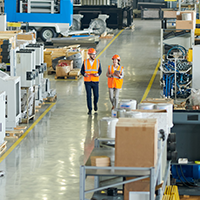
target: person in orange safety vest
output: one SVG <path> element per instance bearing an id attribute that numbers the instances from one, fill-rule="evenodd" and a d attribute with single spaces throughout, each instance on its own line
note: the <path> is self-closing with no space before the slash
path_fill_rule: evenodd
<path id="1" fill-rule="evenodd" d="M 118 107 L 119 96 L 119 92 L 122 87 L 123 83 L 124 71 L 123 73 L 124 68 L 121 66 L 120 65 L 120 57 L 119 55 L 115 55 L 112 57 L 113 63 L 113 65 L 108 66 L 108 70 L 106 76 L 108 77 L 108 81 L 109 95 L 112 106 L 112 110 L 113 109 Z"/>
<path id="2" fill-rule="evenodd" d="M 89 59 L 85 59 L 82 66 L 81 70 L 81 74 L 84 76 L 84 80 L 86 92 L 87 100 L 88 114 L 91 115 L 92 108 L 91 91 L 92 90 L 93 90 L 94 102 L 94 110 L 97 111 L 98 109 L 97 105 L 99 96 L 99 76 L 100 76 L 102 72 L 101 65 L 99 59 L 96 59 L 96 50 L 92 48 L 88 49 Z"/>

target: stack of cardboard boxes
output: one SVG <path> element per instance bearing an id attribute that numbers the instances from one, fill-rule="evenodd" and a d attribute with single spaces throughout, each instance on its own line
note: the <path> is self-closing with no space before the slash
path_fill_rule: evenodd
<path id="1" fill-rule="evenodd" d="M 94 166 L 102 167 L 106 167 L 110 166 L 110 158 L 107 156 L 92 156 L 91 159 L 91 165 Z"/>
<path id="2" fill-rule="evenodd" d="M 171 19 L 172 18 L 176 19 L 176 29 L 193 29 L 194 31 L 196 24 L 196 12 L 191 10 L 185 11 L 176 11 L 164 10 L 163 14 L 163 18 L 167 19 Z M 190 14 L 191 16 L 191 20 L 184 20 L 183 18 L 183 14 Z"/>

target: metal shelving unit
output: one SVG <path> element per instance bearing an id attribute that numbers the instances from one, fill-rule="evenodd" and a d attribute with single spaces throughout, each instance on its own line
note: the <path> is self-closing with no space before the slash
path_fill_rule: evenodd
<path id="1" fill-rule="evenodd" d="M 86 164 L 80 167 L 80 200 L 86 200 L 85 195 L 88 193 L 96 192 L 107 189 L 107 188 L 114 187 L 128 183 L 134 182 L 140 180 L 147 178 L 150 178 L 150 200 L 156 199 L 157 200 L 161 200 L 162 198 L 165 187 L 169 182 L 170 164 L 172 162 L 164 160 L 167 162 L 163 162 L 163 156 L 166 156 L 165 153 L 167 143 L 167 139 L 163 141 L 159 141 L 158 157 L 156 167 L 145 168 L 141 167 L 142 168 L 128 167 L 115 167 L 114 160 L 115 152 L 114 148 L 99 148 L 99 142 L 106 141 L 106 139 L 99 139 L 101 140 L 95 139 L 95 147 L 93 151 L 90 156 L 97 156 L 102 155 L 107 156 L 111 158 L 111 167 L 101 167 L 91 166 L 90 157 Z M 118 182 L 113 184 L 109 184 L 105 186 L 99 187 L 99 176 L 110 177 L 136 177 L 135 179 L 123 181 Z M 85 190 L 85 178 L 88 176 L 95 176 L 94 183 L 94 189 L 89 190 Z M 155 189 L 156 185 L 162 184 L 162 180 L 163 182 L 162 188 L 160 188 L 158 193 L 159 195 L 155 198 Z M 113 139 L 108 139 L 107 141 L 113 141 Z M 167 133 L 165 138 L 168 138 L 168 134 Z"/>

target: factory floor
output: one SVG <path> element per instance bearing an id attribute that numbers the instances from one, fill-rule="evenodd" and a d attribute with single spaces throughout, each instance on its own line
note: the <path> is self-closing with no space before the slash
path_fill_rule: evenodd
<path id="1" fill-rule="evenodd" d="M 58 97 L 56 104 L 47 104 L 40 109 L 40 114 L 44 113 L 41 117 L 37 118 L 36 123 L 32 124 L 28 131 L 27 137 L 22 138 L 19 144 L 15 143 L 8 151 L 2 159 L 0 157 L 0 170 L 5 171 L 5 176 L 0 177 L 0 200 L 78 200 L 79 198 L 79 169 L 80 165 L 84 164 L 93 148 L 94 138 L 98 136 L 98 122 L 102 117 L 111 116 L 111 106 L 109 99 L 106 74 L 108 65 L 113 64 L 111 59 L 114 54 L 119 54 L 121 58 L 121 63 L 124 67 L 125 71 L 124 83 L 123 88 L 120 92 L 120 99 L 135 99 L 140 102 L 147 88 L 151 89 L 147 97 L 160 97 L 159 72 L 157 74 L 154 83 L 149 85 L 150 80 L 154 72 L 160 56 L 160 21 L 154 20 L 134 20 L 135 30 L 125 29 L 109 46 L 110 40 L 102 40 L 97 47 L 97 53 L 101 62 L 103 72 L 100 78 L 100 96 L 98 106 L 99 107 L 98 114 L 87 115 L 85 90 L 83 78 L 77 81 L 71 80 L 54 80 L 53 76 L 49 76 L 51 82 L 51 86 L 56 88 Z M 89 177 L 86 181 L 87 188 L 92 187 L 94 179 Z M 9 141 L 8 145 L 13 143 Z"/>

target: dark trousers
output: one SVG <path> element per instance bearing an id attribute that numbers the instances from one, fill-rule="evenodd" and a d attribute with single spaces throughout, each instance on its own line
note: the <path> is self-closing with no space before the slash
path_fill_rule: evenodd
<path id="1" fill-rule="evenodd" d="M 91 112 L 92 108 L 92 100 L 91 95 L 92 97 L 91 90 L 93 90 L 94 102 L 94 107 L 98 107 L 97 106 L 99 95 L 99 82 L 85 82 L 85 86 L 87 98 L 87 102 L 88 110 L 90 110 Z"/>

